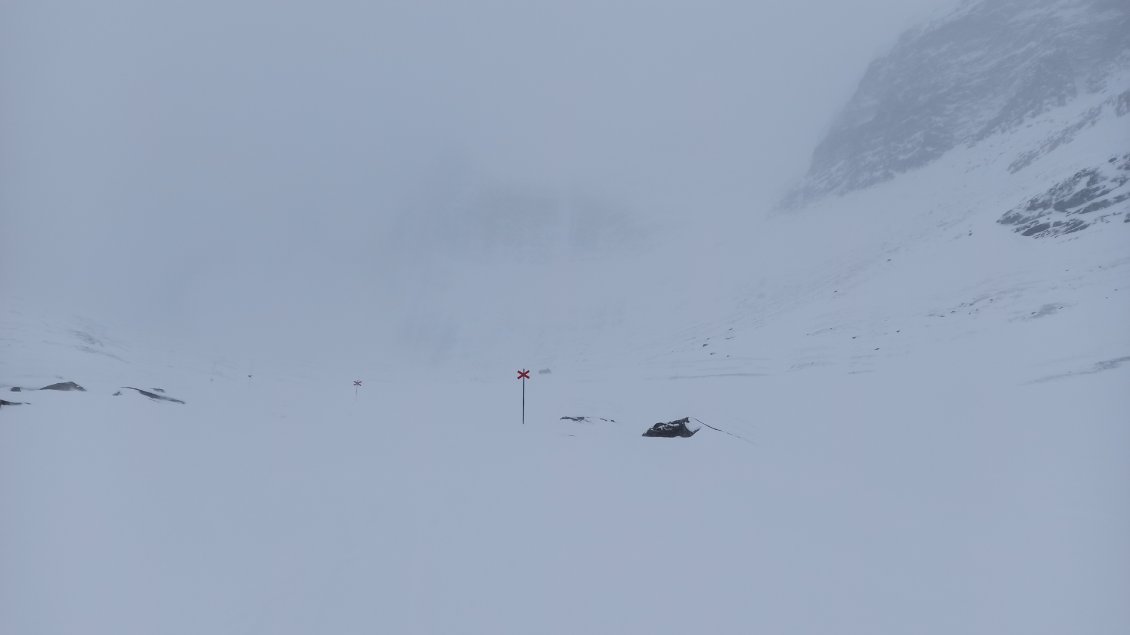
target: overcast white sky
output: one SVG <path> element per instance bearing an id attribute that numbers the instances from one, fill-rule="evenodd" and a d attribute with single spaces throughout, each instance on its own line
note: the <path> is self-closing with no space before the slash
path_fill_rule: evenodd
<path id="1" fill-rule="evenodd" d="M 235 334 L 267 318 L 292 330 L 368 323 L 408 302 L 421 270 L 440 277 L 452 246 L 479 240 L 476 256 L 514 249 L 513 241 L 495 240 L 531 206 L 583 205 L 582 224 L 592 224 L 590 248 L 609 249 L 599 236 L 628 238 L 650 222 L 760 214 L 805 168 L 811 149 L 872 58 L 889 47 L 902 29 L 954 0 L 812 0 L 783 3 L 732 1 L 519 1 L 365 2 L 10 0 L 0 5 L 0 278 L 5 292 L 79 313 L 130 315 L 172 328 L 209 332 L 221 322 Z M 509 215 L 490 216 L 494 207 L 509 207 Z"/>

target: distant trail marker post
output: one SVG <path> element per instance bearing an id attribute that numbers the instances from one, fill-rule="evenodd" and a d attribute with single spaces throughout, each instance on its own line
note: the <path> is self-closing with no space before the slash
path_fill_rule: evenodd
<path id="1" fill-rule="evenodd" d="M 353 385 L 355 389 L 355 401 L 356 401 L 359 388 L 360 387 L 362 386 L 362 380 L 353 380 Z"/>
<path id="2" fill-rule="evenodd" d="M 525 420 L 525 387 L 526 381 L 530 379 L 529 370 L 519 370 L 517 378 L 522 381 L 522 423 L 524 426 Z"/>

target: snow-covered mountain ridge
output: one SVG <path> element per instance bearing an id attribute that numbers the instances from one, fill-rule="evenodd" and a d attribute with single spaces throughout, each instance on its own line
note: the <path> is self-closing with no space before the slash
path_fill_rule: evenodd
<path id="1" fill-rule="evenodd" d="M 786 200 L 786 206 L 798 206 L 818 198 L 867 187 L 932 163 L 954 148 L 979 144 L 996 135 L 1005 135 L 1021 131 L 1042 115 L 1056 109 L 1073 108 L 1076 112 L 1060 130 L 1049 131 L 1046 141 L 1020 151 L 1010 165 L 1012 172 L 1028 166 L 1039 156 L 1070 140 L 1074 132 L 1100 118 L 1124 115 L 1130 83 L 1124 73 L 1130 65 L 1130 5 L 1114 0 L 973 0 L 946 17 L 905 33 L 888 54 L 872 62 L 855 92 L 813 154 L 812 164 L 805 180 Z M 1108 107 L 1091 105 L 1097 95 Z"/>

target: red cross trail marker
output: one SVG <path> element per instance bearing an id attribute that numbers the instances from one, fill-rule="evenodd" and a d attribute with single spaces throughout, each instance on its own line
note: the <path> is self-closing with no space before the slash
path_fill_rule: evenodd
<path id="1" fill-rule="evenodd" d="M 529 370 L 519 370 L 517 373 L 517 379 L 522 380 L 522 423 L 524 426 L 525 420 L 525 388 L 526 380 L 530 379 Z"/>
<path id="2" fill-rule="evenodd" d="M 353 380 L 353 385 L 355 389 L 355 401 L 357 398 L 358 388 L 362 386 L 362 380 Z"/>

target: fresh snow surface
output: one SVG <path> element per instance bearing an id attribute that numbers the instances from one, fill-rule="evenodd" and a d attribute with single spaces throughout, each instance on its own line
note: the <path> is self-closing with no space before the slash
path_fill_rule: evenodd
<path id="1" fill-rule="evenodd" d="M 1130 348 L 1067 352 L 1075 328 L 1087 339 L 1108 326 L 1071 307 L 1038 318 L 946 317 L 963 325 L 933 343 L 922 332 L 904 332 L 903 357 L 874 355 L 866 375 L 825 368 L 689 380 L 539 376 L 528 384 L 528 424 L 519 425 L 519 386 L 508 377 L 489 382 L 413 380 L 366 383 L 355 399 L 349 376 L 309 380 L 263 371 L 251 378 L 106 359 L 101 376 L 90 364 L 78 376 L 88 393 L 6 392 L 32 403 L 0 411 L 0 633 L 568 633 L 929 632 L 1119 633 L 1127 621 L 1130 574 L 1126 393 Z M 688 414 L 751 439 L 750 444 L 707 429 L 690 439 L 642 439 L 647 425 Z M 125 375 L 146 386 L 158 383 L 187 405 L 150 401 L 136 394 L 111 395 Z M 608 416 L 617 423 L 573 424 L 560 415 Z M 37 360 L 4 355 L 4 373 Z M 1097 288 L 1071 299 L 1098 303 Z M 898 338 L 863 332 L 875 345 Z M 1019 357 L 996 356 L 1003 346 Z"/>
<path id="2" fill-rule="evenodd" d="M 212 633 L 1057 633 L 1122 634 L 1130 621 L 1130 331 L 1130 227 L 1110 226 L 1060 239 L 1032 241 L 994 223 L 1025 189 L 988 168 L 968 171 L 960 158 L 797 215 L 771 217 L 746 236 L 750 247 L 729 261 L 717 254 L 698 271 L 743 294 L 729 313 L 672 305 L 632 325 L 571 332 L 572 346 L 468 366 L 462 375 L 381 367 L 345 369 L 240 359 L 238 351 L 189 350 L 151 336 L 9 305 L 0 317 L 0 384 L 35 387 L 73 379 L 88 392 L 0 392 L 27 405 L 0 408 L 0 633 L 187 634 Z M 690 415 L 751 442 L 706 429 L 689 439 L 643 439 L 648 425 Z M 542 355 L 561 362 L 527 384 L 527 425 L 520 425 L 520 388 L 512 372 Z M 119 387 L 162 388 L 186 405 L 152 401 Z M 635 292 L 662 296 L 675 277 Z M 582 360 L 569 351 L 594 341 L 600 346 Z M 561 421 L 562 416 L 589 416 L 591 423 Z M 352 379 L 366 380 L 355 397 Z"/>
<path id="3" fill-rule="evenodd" d="M 1016 173 L 1011 162 L 1077 120 L 1077 106 L 1043 114 L 1028 127 L 953 150 L 929 166 L 795 213 L 753 214 L 673 229 L 626 256 L 572 263 L 566 273 L 532 265 L 458 263 L 461 295 L 421 295 L 420 332 L 448 332 L 434 312 L 461 319 L 434 369 L 399 351 L 363 364 L 303 363 L 280 344 L 274 358 L 184 341 L 100 316 L 69 316 L 5 296 L 0 312 L 0 398 L 28 404 L 0 408 L 0 634 L 145 635 L 363 633 L 729 633 L 1126 634 L 1130 623 L 1130 223 L 1100 223 L 1072 235 L 1034 240 L 996 223 L 1002 214 L 1073 174 L 1126 151 L 1127 117 L 1106 116 Z M 705 428 L 688 440 L 642 438 L 649 425 L 688 415 L 748 441 Z M 154 401 L 123 387 L 160 388 L 186 404 Z M 519 368 L 529 368 L 526 426 L 521 426 Z M 7 391 L 77 381 L 87 392 Z"/>

